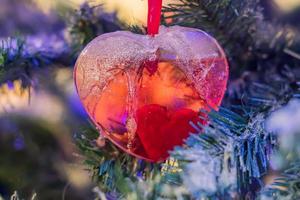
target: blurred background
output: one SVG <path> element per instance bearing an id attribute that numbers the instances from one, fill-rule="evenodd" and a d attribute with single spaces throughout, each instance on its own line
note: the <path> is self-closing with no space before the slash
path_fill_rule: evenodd
<path id="1" fill-rule="evenodd" d="M 2 53 L 7 51 L 8 59 L 21 57 L 17 63 L 13 62 L 9 73 L 2 76 L 0 71 L 1 82 L 0 89 L 0 195 L 7 199 L 17 189 L 23 196 L 28 197 L 35 193 L 39 194 L 39 199 L 89 199 L 93 197 L 92 185 L 88 172 L 82 164 L 83 160 L 77 151 L 74 141 L 74 135 L 89 123 L 87 116 L 80 103 L 74 88 L 72 73 L 74 62 L 81 46 L 86 43 L 96 35 L 122 29 L 128 25 L 145 26 L 147 11 L 147 0 L 94 0 L 87 3 L 82 0 L 69 0 L 65 1 L 53 0 L 49 1 L 41 0 L 0 0 L 0 43 Z M 297 22 L 300 18 L 299 12 L 300 0 L 265 0 L 264 9 L 268 17 L 282 16 L 281 21 L 290 18 L 290 23 Z M 91 29 L 85 29 L 86 18 L 93 23 Z M 164 0 L 164 5 L 177 0 Z M 15 74 L 21 74 L 22 78 L 14 79 Z M 24 66 L 24 68 L 15 68 L 15 64 Z M 83 31 L 86 37 L 78 37 Z M 48 59 L 54 60 L 50 65 Z M 29 73 L 28 68 L 33 69 Z"/>
<path id="2" fill-rule="evenodd" d="M 103 33 L 121 29 L 122 24 L 131 25 L 145 26 L 147 10 L 147 1 L 143 0 L 103 1 L 93 1 L 87 2 L 80 0 L 69 0 L 65 1 L 53 0 L 49 1 L 39 0 L 0 0 L 0 36 L 1 54 L 7 50 L 10 59 L 15 61 L 11 65 L 24 65 L 24 71 L 20 71 L 20 67 L 10 66 L 12 70 L 8 73 L 0 75 L 1 84 L 0 89 L 0 197 L 7 199 L 16 189 L 23 197 L 28 198 L 37 192 L 39 199 L 92 199 L 94 195 L 92 191 L 93 186 L 88 173 L 74 143 L 74 134 L 89 123 L 87 116 L 80 103 L 73 84 L 73 67 L 76 56 L 79 51 L 76 47 L 86 43 L 93 38 L 84 38 L 85 41 L 72 36 L 72 31 L 86 34 L 85 30 L 80 28 L 80 23 L 91 19 L 95 21 L 90 37 Z M 26 67 L 33 69 L 29 74 Z M 22 78 L 15 79 L 20 73 Z"/>

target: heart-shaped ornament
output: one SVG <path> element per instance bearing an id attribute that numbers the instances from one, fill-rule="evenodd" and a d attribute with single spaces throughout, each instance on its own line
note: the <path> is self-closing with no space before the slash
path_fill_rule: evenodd
<path id="1" fill-rule="evenodd" d="M 200 109 L 217 109 L 221 102 L 225 91 L 228 77 L 228 66 L 225 55 L 222 49 L 214 39 L 206 33 L 197 29 L 176 26 L 167 28 L 161 26 L 159 33 L 154 37 L 146 35 L 140 35 L 125 31 L 121 31 L 102 35 L 96 38 L 86 46 L 80 55 L 76 63 L 74 75 L 77 91 L 84 106 L 90 117 L 103 135 L 125 151 L 137 157 L 151 161 L 162 161 L 168 157 L 168 150 L 172 150 L 174 146 L 180 145 L 193 129 L 190 123 L 205 122 L 198 117 Z"/>

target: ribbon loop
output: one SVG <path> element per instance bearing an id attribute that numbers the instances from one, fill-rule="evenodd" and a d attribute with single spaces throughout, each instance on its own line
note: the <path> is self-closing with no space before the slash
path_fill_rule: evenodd
<path id="1" fill-rule="evenodd" d="M 148 0 L 148 12 L 147 27 L 147 31 L 148 35 L 155 36 L 153 35 L 158 34 L 159 27 L 160 25 L 160 21 L 162 5 L 162 0 Z"/>

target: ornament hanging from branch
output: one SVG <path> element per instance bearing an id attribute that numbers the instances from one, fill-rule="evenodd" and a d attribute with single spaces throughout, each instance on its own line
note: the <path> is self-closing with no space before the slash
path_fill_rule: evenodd
<path id="1" fill-rule="evenodd" d="M 209 110 L 210 108 L 217 109 L 220 104 L 224 94 L 228 77 L 228 66 L 224 52 L 215 39 L 201 30 L 177 26 L 169 27 L 159 26 L 162 1 L 158 0 L 149 0 L 148 19 L 148 35 L 140 35 L 125 31 L 120 31 L 101 35 L 89 43 L 81 53 L 76 63 L 74 77 L 77 90 L 83 104 L 90 117 L 102 134 L 123 150 L 136 157 L 150 161 L 164 161 L 168 156 L 168 151 L 172 150 L 176 145 L 182 145 L 184 141 L 193 130 L 190 122 L 206 124 L 203 118 L 199 118 L 199 109 Z"/>

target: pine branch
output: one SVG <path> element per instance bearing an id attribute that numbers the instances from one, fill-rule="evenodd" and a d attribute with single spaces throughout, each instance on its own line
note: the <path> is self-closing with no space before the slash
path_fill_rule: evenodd
<path id="1" fill-rule="evenodd" d="M 247 113 L 243 116 L 226 109 L 220 109 L 219 113 L 214 111 L 209 113 L 210 119 L 210 123 L 209 127 L 204 127 L 200 124 L 192 126 L 198 131 L 187 140 L 187 148 L 176 149 L 172 155 L 181 162 L 186 163 L 184 166 L 188 168 L 191 164 L 189 162 L 196 163 L 200 160 L 210 163 L 213 159 L 219 170 L 211 174 L 211 181 L 216 180 L 217 187 L 212 189 L 205 186 L 200 187 L 198 191 L 194 193 L 194 198 L 207 197 L 221 198 L 223 196 L 230 196 L 230 193 L 237 193 L 238 190 L 242 196 L 247 194 L 253 190 L 252 185 L 253 181 L 259 181 L 266 172 L 268 168 L 268 164 L 269 156 L 275 144 L 272 136 L 263 129 L 264 121 L 264 117 L 260 114 L 252 116 Z M 222 174 L 227 174 L 227 178 L 232 177 L 237 177 L 231 182 L 226 184 L 222 178 Z M 193 175 L 186 174 L 185 179 L 193 178 Z M 206 171 L 208 167 L 202 164 Z M 195 155 L 194 159 L 191 155 Z M 198 153 L 201 157 L 197 156 Z"/>
<path id="2" fill-rule="evenodd" d="M 213 191 L 203 183 L 197 186 L 198 191 L 192 193 L 195 198 L 208 198 L 217 199 L 228 196 L 232 193 L 239 194 L 240 198 L 247 196 L 251 199 L 255 197 L 260 188 L 264 186 L 262 178 L 268 173 L 270 157 L 277 148 L 278 150 L 277 136 L 265 129 L 265 121 L 267 117 L 273 110 L 286 104 L 289 100 L 298 96 L 300 90 L 297 84 L 296 77 L 292 78 L 290 73 L 286 71 L 287 73 L 279 76 L 269 85 L 265 83 L 263 84 L 252 83 L 252 88 L 255 93 L 250 93 L 248 97 L 248 101 L 243 101 L 243 105 L 231 106 L 231 109 L 220 108 L 218 112 L 213 111 L 209 113 L 210 125 L 204 128 L 200 123 L 191 125 L 197 130 L 186 142 L 187 147 L 174 149 L 173 155 L 183 167 L 184 179 L 190 183 L 197 174 L 201 174 L 198 180 L 199 182 L 203 176 L 206 182 L 210 180 L 217 186 Z M 211 163 L 212 159 L 220 170 L 210 174 L 212 178 L 208 180 L 204 173 L 200 171 L 201 168 L 208 169 L 212 167 L 206 163 Z M 196 168 L 194 174 L 189 176 L 187 168 L 200 161 L 204 162 Z M 236 176 L 237 184 L 233 181 L 226 185 L 221 178 L 223 173 L 227 174 L 226 178 L 229 179 Z M 238 174 L 229 174 L 234 171 Z M 257 94 L 251 98 L 251 94 Z"/>
<path id="3" fill-rule="evenodd" d="M 280 200 L 299 199 L 300 197 L 300 164 L 299 160 L 298 162 L 294 161 L 289 167 L 289 168 L 284 171 L 280 176 L 280 177 L 276 178 L 274 183 L 262 190 L 260 194 L 261 199 L 266 198 L 271 198 L 275 200 Z"/>
<path id="4" fill-rule="evenodd" d="M 20 37 L 12 38 L 8 38 L 1 41 L 0 48 L 0 84 L 4 83 L 8 81 L 13 81 L 17 79 L 21 79 L 24 88 L 32 84 L 32 76 L 34 72 L 39 69 L 45 68 L 57 63 L 65 65 L 72 65 L 75 59 L 74 55 L 76 56 L 83 47 L 90 41 L 98 35 L 107 32 L 114 31 L 119 29 L 118 25 L 111 22 L 110 20 L 115 20 L 114 16 L 107 16 L 99 7 L 91 7 L 87 4 L 83 4 L 80 9 L 69 14 L 65 19 L 69 19 L 68 23 L 68 27 L 71 36 L 69 45 L 64 39 L 58 38 L 63 41 L 48 41 L 43 46 L 46 50 L 37 49 L 36 47 L 28 45 L 28 39 Z M 64 42 L 64 49 L 51 49 L 51 44 L 54 46 L 57 42 Z M 38 38 L 40 36 L 35 36 L 36 38 L 31 38 L 33 44 L 35 39 L 40 40 L 46 40 L 49 38 Z M 105 18 L 114 18 L 109 20 Z M 44 46 L 49 47 L 49 49 L 45 48 Z"/>
<path id="5" fill-rule="evenodd" d="M 78 137 L 79 146 L 87 158 L 87 163 L 93 174 L 94 179 L 102 191 L 117 191 L 117 196 L 122 198 L 143 199 L 154 199 L 164 197 L 174 198 L 174 194 L 180 189 L 180 195 L 189 197 L 219 199 L 223 197 L 230 198 L 247 196 L 253 198 L 259 189 L 263 186 L 262 179 L 267 172 L 269 165 L 269 157 L 273 150 L 277 148 L 276 137 L 264 129 L 265 118 L 273 109 L 283 105 L 291 98 L 299 94 L 296 77 L 291 77 L 287 71 L 286 77 L 281 77 L 277 82 L 275 78 L 260 84 L 254 84 L 248 89 L 256 92 L 249 91 L 246 104 L 244 104 L 214 112 L 209 113 L 211 123 L 208 127 L 204 127 L 200 124 L 192 124 L 197 131 L 187 141 L 185 147 L 178 147 L 173 151 L 172 156 L 178 163 L 179 172 L 170 170 L 166 172 L 160 171 L 163 167 L 158 165 L 152 166 L 144 162 L 139 161 L 114 147 L 108 140 L 104 147 L 98 148 L 94 143 L 98 135 L 97 131 L 93 130 L 94 137 L 88 138 L 85 133 Z M 271 36 L 265 38 L 260 36 L 262 29 L 261 25 L 270 23 L 264 20 L 257 1 L 250 1 L 224 0 L 218 1 L 206 0 L 202 1 L 196 0 L 189 1 L 182 0 L 180 4 L 172 4 L 165 8 L 164 13 L 173 12 L 171 18 L 174 24 L 201 28 L 213 34 L 225 47 L 236 70 L 244 65 L 254 65 L 258 68 L 265 63 L 267 67 L 282 68 L 286 65 L 277 61 L 270 62 L 261 55 L 272 56 L 279 53 L 284 53 L 286 49 L 298 44 L 296 39 L 291 40 L 283 35 L 274 39 L 274 34 L 283 30 L 282 27 L 272 29 Z M 192 192 L 189 184 L 192 180 L 191 170 L 195 164 L 206 170 L 213 166 L 218 169 L 204 177 L 210 177 L 215 186 L 210 187 L 204 184 Z M 170 195 L 164 194 L 164 186 L 171 190 Z M 275 41 L 273 45 L 269 46 L 271 40 Z M 296 66 L 294 62 L 290 66 Z"/>
<path id="6" fill-rule="evenodd" d="M 8 38 L 2 41 L 0 48 L 0 84 L 4 83 L 8 81 L 13 81 L 21 78 L 23 88 L 24 87 L 31 85 L 31 80 L 32 70 L 45 67 L 53 58 L 51 53 L 46 53 L 38 51 L 34 52 L 28 52 L 26 45 L 26 40 L 22 38 L 19 37 L 15 38 Z"/>
<path id="7" fill-rule="evenodd" d="M 71 44 L 73 51 L 74 56 L 76 57 L 86 44 L 99 35 L 109 32 L 120 30 L 120 23 L 114 14 L 109 15 L 102 10 L 102 5 L 95 6 L 91 6 L 87 3 L 83 3 L 79 9 L 67 14 L 66 19 L 68 19 L 67 24 L 69 32 L 71 39 Z"/>
<path id="8" fill-rule="evenodd" d="M 245 93 L 243 97 L 243 102 L 255 108 L 259 108 L 261 111 L 266 110 L 275 109 L 284 105 L 291 99 L 300 97 L 300 85 L 299 81 L 300 79 L 300 75 L 297 69 L 292 69 L 286 65 L 280 68 L 279 70 L 275 68 L 266 70 L 261 72 L 261 82 L 253 81 L 255 82 L 250 82 Z"/>
<path id="9" fill-rule="evenodd" d="M 259 60 L 273 59 L 274 55 L 287 56 L 292 56 L 299 64 L 300 42 L 300 37 L 299 30 L 290 27 L 286 25 L 279 24 L 265 19 L 260 4 L 260 0 L 251 1 L 227 0 L 223 0 L 219 1 L 215 0 L 180 0 L 180 3 L 172 4 L 164 7 L 164 23 L 168 20 L 173 20 L 166 25 L 179 25 L 199 28 L 212 34 L 221 44 L 225 49 L 230 62 L 231 69 L 235 74 L 234 75 L 241 74 L 242 70 L 257 68 L 256 62 Z M 278 66 L 277 62 L 274 66 Z"/>
<path id="10" fill-rule="evenodd" d="M 190 125 L 196 130 L 187 140 L 185 146 L 175 148 L 171 155 L 171 160 L 175 159 L 176 165 L 174 169 L 169 161 L 163 165 L 147 166 L 136 159 L 119 150 L 108 141 L 104 147 L 100 148 L 93 144 L 98 136 L 97 130 L 89 131 L 78 137 L 79 143 L 85 142 L 80 147 L 88 158 L 87 162 L 99 187 L 105 191 L 116 191 L 120 195 L 128 196 L 139 193 L 137 199 L 147 196 L 143 199 L 159 198 L 167 196 L 171 198 L 180 191 L 180 195 L 187 197 L 219 199 L 223 197 L 232 198 L 240 198 L 247 196 L 252 200 L 263 185 L 263 177 L 267 174 L 270 156 L 277 147 L 277 137 L 272 133 L 265 131 L 265 119 L 274 109 L 286 104 L 292 98 L 300 92 L 299 87 L 293 83 L 297 83 L 296 78 L 292 80 L 289 72 L 279 77 L 269 85 L 265 83 L 253 83 L 252 89 L 256 91 L 256 96 L 249 96 L 248 100 L 239 105 L 228 108 L 220 108 L 220 110 L 207 113 L 210 120 L 209 126 L 204 126 L 199 123 Z M 193 189 L 193 178 L 200 176 L 197 180 L 201 183 L 201 177 L 206 181 Z M 169 196 L 164 193 L 163 187 L 167 187 L 171 191 Z M 140 188 L 144 183 L 147 192 Z"/>
<path id="11" fill-rule="evenodd" d="M 158 172 L 159 165 L 148 163 L 144 161 L 135 158 L 129 155 L 118 148 L 109 141 L 103 139 L 105 144 L 101 147 L 97 146 L 95 142 L 97 139 L 99 134 L 96 130 L 88 129 L 76 136 L 77 140 L 77 144 L 82 153 L 87 157 L 85 163 L 91 171 L 93 178 L 98 184 L 100 188 L 106 191 L 112 191 L 116 189 L 120 192 L 122 189 L 119 179 L 124 179 L 129 178 L 133 180 L 141 179 L 145 178 L 151 180 Z"/>
<path id="12" fill-rule="evenodd" d="M 201 124 L 193 125 L 199 132 L 189 138 L 186 143 L 186 147 L 181 148 L 177 148 L 173 151 L 172 156 L 179 165 L 177 170 L 160 171 L 161 167 L 157 165 L 154 171 L 151 166 L 141 168 L 142 163 L 137 163 L 135 159 L 118 149 L 108 142 L 103 148 L 99 148 L 92 144 L 97 137 L 98 133 L 94 131 L 84 133 L 85 137 L 78 138 L 79 146 L 87 158 L 86 163 L 93 172 L 94 179 L 102 190 L 107 191 L 112 191 L 116 190 L 121 194 L 130 195 L 139 191 L 142 196 L 152 194 L 156 198 L 164 196 L 164 192 L 156 188 L 168 187 L 173 193 L 167 197 L 173 196 L 177 188 L 182 188 L 182 195 L 191 195 L 187 191 L 183 184 L 187 176 L 178 176 L 187 172 L 186 168 L 190 163 L 199 161 L 198 154 L 203 158 L 216 161 L 219 171 L 213 172 L 217 179 L 222 181 L 218 183 L 218 187 L 216 192 L 202 190 L 199 194 L 206 197 L 217 198 L 225 195 L 229 197 L 231 192 L 236 190 L 237 187 L 248 191 L 250 186 L 252 179 L 260 179 L 265 173 L 268 167 L 267 160 L 274 141 L 268 138 L 268 134 L 261 128 L 264 122 L 262 117 L 259 115 L 253 118 L 248 115 L 243 116 L 226 109 L 221 109 L 219 113 L 214 111 L 210 113 L 211 122 L 209 127 L 203 127 Z M 234 181 L 226 185 L 220 175 L 225 174 L 230 175 L 233 180 L 238 176 L 239 184 Z M 141 191 L 140 184 L 145 184 L 149 194 Z M 205 170 L 208 169 L 204 166 L 200 166 Z M 234 174 L 239 170 L 241 174 Z M 138 175 L 145 173 L 144 176 Z M 149 174 L 145 174 L 147 170 Z M 203 178 L 208 179 L 204 175 Z"/>
<path id="13" fill-rule="evenodd" d="M 164 17 L 167 13 L 171 13 L 171 16 L 166 17 L 173 20 L 172 25 L 179 25 L 199 28 L 212 34 L 221 44 L 227 52 L 232 67 L 236 70 L 240 70 L 241 66 L 240 64 L 246 60 L 251 54 L 249 56 L 249 46 L 254 43 L 251 33 L 256 21 L 261 17 L 260 13 L 255 11 L 259 9 L 258 4 L 258 0 L 252 1 L 224 0 L 219 1 L 211 0 L 194 0 L 190 1 L 186 0 L 181 0 L 179 4 L 171 4 L 164 8 Z"/>

